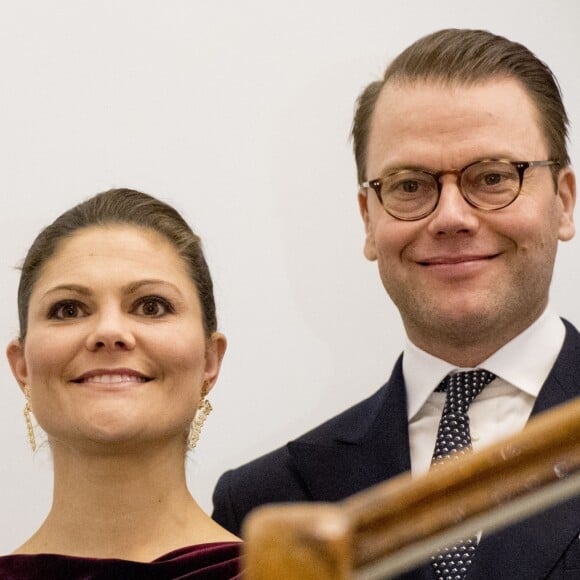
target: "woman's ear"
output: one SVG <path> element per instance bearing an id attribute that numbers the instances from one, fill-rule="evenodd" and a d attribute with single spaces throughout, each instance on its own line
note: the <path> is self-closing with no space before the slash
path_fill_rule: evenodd
<path id="1" fill-rule="evenodd" d="M 8 345 L 6 351 L 6 355 L 10 365 L 12 372 L 22 391 L 24 392 L 24 388 L 28 381 L 28 376 L 27 367 L 24 354 L 24 343 L 19 339 L 13 339 Z"/>
<path id="2" fill-rule="evenodd" d="M 217 380 L 220 370 L 222 362 L 227 346 L 227 339 L 222 333 L 214 332 L 208 341 L 206 352 L 206 361 L 204 381 L 207 386 L 206 394 L 209 392 Z"/>

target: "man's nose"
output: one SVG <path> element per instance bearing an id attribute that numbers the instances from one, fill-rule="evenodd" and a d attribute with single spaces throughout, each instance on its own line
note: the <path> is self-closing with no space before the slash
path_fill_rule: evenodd
<path id="1" fill-rule="evenodd" d="M 428 229 L 432 235 L 440 237 L 445 235 L 466 234 L 472 233 L 476 231 L 479 225 L 479 221 L 476 208 L 470 205 L 462 195 L 458 181 L 458 176 L 451 174 L 440 176 L 441 190 L 438 204 L 431 217 L 428 224 Z"/>

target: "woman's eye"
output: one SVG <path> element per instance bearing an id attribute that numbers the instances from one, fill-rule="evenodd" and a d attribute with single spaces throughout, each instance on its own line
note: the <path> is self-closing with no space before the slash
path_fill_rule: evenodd
<path id="1" fill-rule="evenodd" d="M 48 317 L 52 319 L 62 320 L 79 318 L 87 315 L 86 311 L 83 308 L 81 304 L 75 301 L 62 301 L 53 305 L 50 310 Z"/>
<path id="2" fill-rule="evenodd" d="M 174 309 L 168 301 L 159 297 L 145 297 L 138 302 L 135 309 L 135 313 L 148 317 L 160 317 L 174 312 Z"/>

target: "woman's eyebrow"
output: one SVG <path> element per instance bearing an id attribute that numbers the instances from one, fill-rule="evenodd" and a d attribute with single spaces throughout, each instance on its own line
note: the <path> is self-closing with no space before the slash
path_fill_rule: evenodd
<path id="1" fill-rule="evenodd" d="M 133 282 L 130 283 L 123 288 L 123 292 L 127 294 L 133 294 L 137 292 L 144 286 L 160 285 L 169 287 L 181 295 L 181 292 L 175 284 L 162 279 L 146 279 Z M 72 292 L 84 296 L 89 296 L 93 294 L 92 289 L 84 285 L 72 283 L 65 283 L 52 287 L 43 294 L 43 298 L 57 292 L 64 291 Z"/>
<path id="2" fill-rule="evenodd" d="M 76 293 L 85 296 L 91 295 L 92 293 L 91 289 L 85 286 L 77 284 L 60 284 L 51 288 L 44 293 L 43 297 L 47 296 L 53 293 L 61 291 L 68 291 Z"/>
<path id="3" fill-rule="evenodd" d="M 178 287 L 174 284 L 165 280 L 161 279 L 146 279 L 133 282 L 127 285 L 123 288 L 124 292 L 128 294 L 132 294 L 138 291 L 143 287 L 152 285 L 159 286 L 159 285 L 166 286 L 181 294 L 181 292 Z"/>

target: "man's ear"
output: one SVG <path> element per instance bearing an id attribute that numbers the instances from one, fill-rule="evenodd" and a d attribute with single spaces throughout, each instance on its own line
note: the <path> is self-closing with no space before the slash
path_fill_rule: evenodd
<path id="1" fill-rule="evenodd" d="M 24 343 L 19 339 L 13 339 L 8 345 L 6 351 L 6 355 L 10 365 L 13 374 L 21 389 L 24 391 L 24 388 L 28 381 L 28 376 L 27 367 L 24 354 Z"/>
<path id="2" fill-rule="evenodd" d="M 557 185 L 558 185 L 557 195 L 559 197 L 562 209 L 558 234 L 561 241 L 569 241 L 575 234 L 575 229 L 573 217 L 573 211 L 575 206 L 576 194 L 576 183 L 574 171 L 569 167 L 565 167 L 559 172 Z"/>
<path id="3" fill-rule="evenodd" d="M 358 198 L 358 203 L 361 216 L 364 224 L 365 232 L 365 240 L 363 248 L 364 255 L 368 260 L 373 261 L 377 259 L 377 254 L 374 233 L 369 215 L 368 204 L 368 197 L 366 193 L 359 191 Z"/>
<path id="4" fill-rule="evenodd" d="M 223 358 L 227 347 L 227 339 L 222 333 L 214 332 L 208 341 L 208 344 L 206 350 L 206 357 L 204 381 L 207 386 L 206 394 L 212 389 L 219 375 Z"/>

